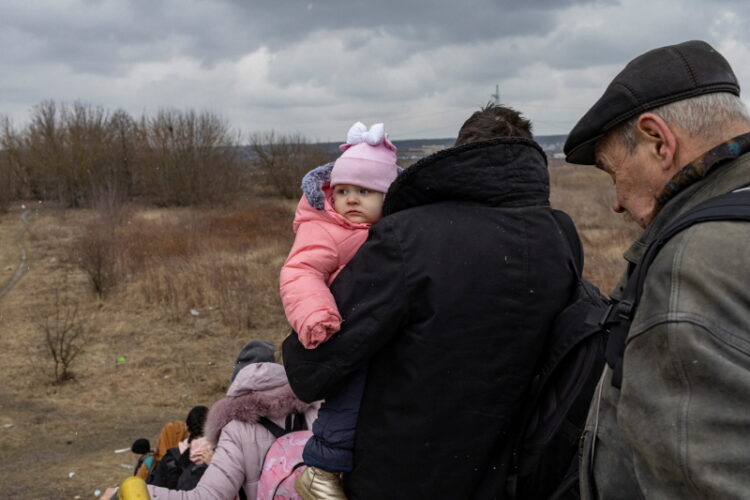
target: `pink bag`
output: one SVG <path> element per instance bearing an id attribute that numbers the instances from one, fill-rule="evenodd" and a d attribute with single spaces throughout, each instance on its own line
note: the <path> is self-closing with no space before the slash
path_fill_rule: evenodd
<path id="1" fill-rule="evenodd" d="M 304 464 L 302 458 L 302 453 L 306 443 L 313 434 L 308 430 L 301 430 L 288 433 L 276 439 L 267 452 L 264 461 L 257 488 L 257 500 L 302 500 L 294 488 L 294 482 L 304 469 Z"/>

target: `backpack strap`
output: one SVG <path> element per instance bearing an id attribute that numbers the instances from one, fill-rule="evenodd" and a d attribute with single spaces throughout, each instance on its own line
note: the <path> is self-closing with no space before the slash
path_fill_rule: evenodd
<path id="1" fill-rule="evenodd" d="M 307 425 L 303 414 L 299 413 L 291 413 L 286 416 L 285 425 L 283 428 L 266 417 L 260 417 L 258 423 L 267 429 L 274 437 L 276 439 L 290 432 L 301 430 L 307 430 Z"/>
<path id="2" fill-rule="evenodd" d="M 286 433 L 303 430 L 308 430 L 308 428 L 305 416 L 303 413 L 292 413 L 286 416 L 285 427 Z"/>
<path id="3" fill-rule="evenodd" d="M 675 235 L 694 224 L 713 221 L 750 221 L 750 191 L 739 190 L 712 198 L 687 211 L 663 229 L 649 245 L 639 263 L 631 268 L 626 286 L 621 300 L 609 307 L 601 323 L 603 327 L 610 331 L 606 352 L 607 363 L 613 371 L 612 385 L 620 389 L 622 381 L 623 357 L 628 333 L 641 296 L 648 269 L 662 247 Z"/>
<path id="4" fill-rule="evenodd" d="M 259 425 L 260 424 L 268 430 L 273 435 L 275 439 L 277 439 L 287 433 L 285 429 L 276 424 L 272 421 L 266 417 L 261 417 L 258 421 Z"/>

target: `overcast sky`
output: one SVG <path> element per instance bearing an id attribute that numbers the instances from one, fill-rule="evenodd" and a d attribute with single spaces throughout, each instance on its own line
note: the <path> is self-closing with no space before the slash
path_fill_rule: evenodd
<path id="1" fill-rule="evenodd" d="M 10 116 L 16 126 L 23 126 L 33 105 L 49 99 L 69 103 L 80 101 L 110 110 L 123 108 L 136 117 L 165 108 L 208 110 L 221 116 L 244 136 L 260 131 L 301 132 L 313 140 L 339 141 L 354 121 L 384 122 L 393 139 L 454 137 L 464 118 L 488 100 L 499 83 L 501 102 L 516 107 L 533 120 L 536 134 L 566 134 L 628 60 L 653 47 L 703 38 L 724 54 L 736 71 L 741 85 L 750 89 L 750 2 L 743 0 L 518 0 L 319 1 L 275 0 L 1 0 L 0 5 L 0 115 Z"/>

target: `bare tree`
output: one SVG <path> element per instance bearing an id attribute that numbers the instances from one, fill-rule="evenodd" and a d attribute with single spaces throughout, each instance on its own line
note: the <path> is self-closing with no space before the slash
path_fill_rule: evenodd
<path id="1" fill-rule="evenodd" d="M 332 160 L 332 156 L 316 145 L 312 144 L 300 133 L 282 134 L 277 134 L 273 131 L 253 135 L 250 140 L 250 145 L 256 157 L 256 165 L 264 181 L 280 196 L 290 199 L 294 199 L 300 196 L 300 182 L 305 173 L 313 168 L 326 163 Z"/>
<path id="2" fill-rule="evenodd" d="M 16 137 L 10 121 L 7 117 L 0 120 L 0 212 L 6 212 L 8 208 L 10 201 L 21 195 L 21 183 L 17 173 L 17 163 L 15 156 L 18 150 L 15 146 Z"/>
<path id="3" fill-rule="evenodd" d="M 185 205 L 217 201 L 241 189 L 240 181 L 241 161 L 236 140 L 232 136 L 227 124 L 217 116 L 209 112 L 197 113 L 193 111 L 160 110 L 154 118 L 142 118 L 139 125 L 139 159 L 138 180 L 141 191 L 160 205 Z"/>
<path id="4" fill-rule="evenodd" d="M 102 108 L 76 102 L 71 106 L 64 104 L 59 105 L 52 101 L 44 101 L 33 108 L 29 125 L 21 131 L 15 131 L 7 119 L 3 123 L 0 139 L 8 167 L 17 179 L 24 184 L 29 195 L 41 199 L 52 199 L 71 207 L 78 207 L 91 204 L 93 198 L 100 196 L 103 191 L 114 191 L 129 195 L 132 188 L 131 172 L 135 133 L 135 122 L 121 109 L 111 115 Z"/>
<path id="5" fill-rule="evenodd" d="M 220 201 L 245 190 L 243 176 L 247 175 L 246 161 L 238 146 L 238 136 L 233 134 L 224 120 L 209 112 L 162 110 L 152 117 L 143 116 L 136 122 L 123 109 L 111 113 L 102 108 L 79 102 L 69 105 L 51 101 L 44 101 L 33 108 L 29 124 L 20 130 L 15 130 L 7 118 L 0 123 L 0 181 L 4 181 L 7 173 L 16 182 L 3 184 L 35 198 L 59 201 L 69 207 L 89 207 L 104 200 L 122 202 L 137 197 L 162 205 L 185 205 Z M 0 191 L 0 210 L 3 195 Z"/>

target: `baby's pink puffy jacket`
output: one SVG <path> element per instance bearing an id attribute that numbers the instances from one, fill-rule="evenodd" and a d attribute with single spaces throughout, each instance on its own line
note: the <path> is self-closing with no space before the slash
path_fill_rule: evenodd
<path id="1" fill-rule="evenodd" d="M 324 188 L 325 196 L 325 209 L 319 210 L 314 209 L 303 195 L 297 207 L 293 227 L 296 237 L 288 257 L 280 272 L 280 294 L 287 319 L 298 335 L 301 343 L 308 349 L 314 348 L 329 338 L 340 329 L 341 318 L 334 299 L 328 288 L 338 273 L 351 259 L 367 238 L 370 223 L 353 223 L 333 209 L 330 189 L 327 184 Z"/>

